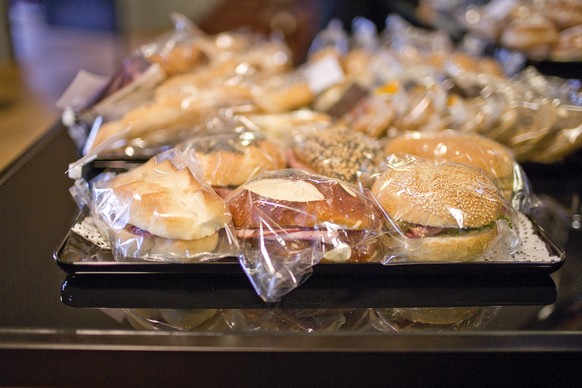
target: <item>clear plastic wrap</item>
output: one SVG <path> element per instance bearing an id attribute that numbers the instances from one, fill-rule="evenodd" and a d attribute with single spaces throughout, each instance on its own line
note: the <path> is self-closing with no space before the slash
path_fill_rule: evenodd
<path id="1" fill-rule="evenodd" d="M 279 113 L 309 107 L 315 96 L 307 81 L 300 71 L 295 71 L 277 75 L 275 75 L 255 83 L 252 88 L 253 94 L 253 101 L 259 110 L 268 113 Z"/>
<path id="2" fill-rule="evenodd" d="M 233 191 L 228 200 L 236 231 L 242 251 L 241 264 L 259 295 L 266 301 L 276 301 L 302 283 L 312 272 L 312 267 L 322 261 L 333 262 L 368 262 L 380 259 L 379 239 L 383 232 L 382 213 L 368 191 L 338 180 L 293 169 L 287 169 L 262 174 Z"/>
<path id="3" fill-rule="evenodd" d="M 385 308 L 329 309 L 289 308 L 272 307 L 263 309 L 204 309 L 134 308 L 125 310 L 125 317 L 133 327 L 139 330 L 210 332 L 235 332 L 326 333 L 350 331 L 374 333 L 434 332 L 482 330 L 494 319 L 501 307 L 407 307 Z"/>
<path id="4" fill-rule="evenodd" d="M 308 56 L 312 59 L 316 58 L 326 52 L 334 52 L 340 55 L 348 52 L 349 48 L 349 37 L 347 33 L 344 29 L 343 23 L 338 19 L 332 19 L 325 28 L 316 35 L 309 49 Z"/>
<path id="5" fill-rule="evenodd" d="M 294 143 L 290 148 L 289 161 L 291 167 L 298 168 L 354 184 L 360 184 L 365 187 L 369 186 L 370 176 L 375 169 L 377 164 L 381 161 L 380 146 L 379 142 L 361 133 L 344 126 L 333 126 L 328 128 L 318 129 L 307 129 L 301 132 L 297 131 L 295 136 Z"/>
<path id="6" fill-rule="evenodd" d="M 172 146 L 190 136 L 211 117 L 226 109 L 234 113 L 251 112 L 261 109 L 256 104 L 279 111 L 310 104 L 310 92 L 306 85 L 299 82 L 291 71 L 292 60 L 289 48 L 283 41 L 241 33 L 223 33 L 213 36 L 205 35 L 180 14 L 174 16 L 176 26 L 174 30 L 139 48 L 133 55 L 152 65 L 143 75 L 133 80 L 121 90 L 111 90 L 112 95 L 88 108 L 79 119 L 92 128 L 82 151 L 86 154 L 111 136 L 120 135 L 125 141 L 120 149 L 103 150 L 101 158 L 145 159 Z M 305 90 L 303 99 L 297 101 L 300 90 Z M 92 125 L 99 118 L 101 125 Z"/>
<path id="7" fill-rule="evenodd" d="M 308 109 L 303 109 L 294 111 L 279 113 L 253 113 L 241 115 L 237 118 L 249 128 L 263 132 L 271 139 L 278 142 L 283 145 L 287 145 L 292 144 L 295 133 L 304 131 L 310 128 L 325 128 L 332 125 L 332 118 L 327 114 Z"/>
<path id="8" fill-rule="evenodd" d="M 371 190 L 396 230 L 389 238 L 384 239 L 386 253 L 382 263 L 386 264 L 393 260 L 409 262 L 460 262 L 474 259 L 499 245 L 507 246 L 508 254 L 515 252 L 521 243 L 516 227 L 517 215 L 493 181 L 484 174 L 483 170 L 463 164 L 422 158 L 407 154 L 397 155 L 393 154 L 388 156 Z"/>
<path id="9" fill-rule="evenodd" d="M 210 134 L 196 137 L 182 143 L 177 147 L 193 154 L 201 166 L 205 182 L 212 187 L 221 197 L 225 198 L 229 192 L 263 171 L 284 169 L 287 165 L 286 157 L 283 148 L 276 143 L 269 140 L 263 132 L 253 132 L 246 129 L 242 126 L 236 126 L 227 132 Z"/>
<path id="10" fill-rule="evenodd" d="M 468 133 L 461 133 L 451 130 L 437 132 L 414 132 L 400 135 L 389 140 L 383 149 L 386 154 L 406 153 L 428 159 L 443 160 L 466 164 L 482 169 L 488 177 L 497 182 L 507 200 L 511 200 L 514 191 L 519 191 L 523 189 L 514 185 L 514 171 L 517 166 L 510 149 L 495 141 L 476 134 Z"/>
<path id="11" fill-rule="evenodd" d="M 395 308 L 376 309 L 376 313 L 378 318 L 374 325 L 377 330 L 390 333 L 421 332 L 447 332 L 480 330 L 486 327 L 489 322 L 496 316 L 500 308 L 496 307 L 401 307 Z"/>
<path id="12" fill-rule="evenodd" d="M 133 261 L 138 260 L 172 262 L 194 262 L 214 260 L 223 257 L 232 257 L 238 255 L 238 246 L 233 230 L 230 213 L 224 201 L 209 187 L 204 184 L 201 174 L 201 169 L 196 160 L 186 153 L 171 149 L 152 158 L 146 163 L 127 172 L 118 174 L 104 173 L 92 181 L 92 190 L 91 213 L 102 234 L 108 237 L 114 258 L 118 261 Z"/>
<path id="13" fill-rule="evenodd" d="M 535 60 L 568 61 L 579 61 L 582 56 L 582 48 L 578 40 L 582 23 L 582 6 L 578 0 L 542 0 L 538 1 L 524 0 L 495 0 L 481 6 L 465 5 L 459 8 L 459 22 L 464 25 L 467 30 L 485 37 L 491 42 L 501 45 L 506 48 L 524 53 L 528 57 Z"/>
<path id="14" fill-rule="evenodd" d="M 370 309 L 333 309 L 281 308 L 274 307 L 262 309 L 136 309 L 125 309 L 126 318 L 136 329 L 143 330 L 178 331 L 217 332 L 277 332 L 310 333 L 336 332 L 344 330 L 371 330 L 373 320 L 377 320 Z"/>

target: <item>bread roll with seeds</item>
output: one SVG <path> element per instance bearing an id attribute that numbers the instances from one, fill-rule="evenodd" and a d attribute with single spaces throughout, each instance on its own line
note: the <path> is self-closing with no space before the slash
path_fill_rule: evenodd
<path id="1" fill-rule="evenodd" d="M 298 136 L 290 158 L 290 163 L 292 167 L 302 168 L 326 176 L 352 183 L 360 182 L 361 178 L 372 172 L 379 160 L 380 154 L 380 148 L 377 142 L 363 134 L 344 127 L 331 127 L 323 129 L 310 131 Z"/>
<path id="2" fill-rule="evenodd" d="M 430 161 L 418 158 L 391 156 L 387 170 L 378 177 L 371 190 L 385 211 L 398 225 L 404 238 L 388 241 L 396 255 L 410 261 L 444 262 L 469 260 L 485 252 L 492 244 L 498 235 L 497 221 L 506 221 L 504 200 L 493 182 L 483 174 L 482 170 L 458 163 Z"/>
<path id="3" fill-rule="evenodd" d="M 384 147 L 385 154 L 409 154 L 428 159 L 443 160 L 465 164 L 482 169 L 486 175 L 498 183 L 506 199 L 511 199 L 513 187 L 514 159 L 510 150 L 501 144 L 495 141 L 476 134 L 462 133 L 455 131 L 444 131 L 432 133 L 412 133 L 400 135 L 390 140 Z"/>

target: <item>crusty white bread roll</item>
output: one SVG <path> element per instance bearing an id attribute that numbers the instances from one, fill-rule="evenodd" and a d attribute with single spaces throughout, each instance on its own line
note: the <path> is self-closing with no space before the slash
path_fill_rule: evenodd
<path id="1" fill-rule="evenodd" d="M 115 249 L 130 257 L 170 257 L 175 258 L 192 257 L 201 252 L 212 252 L 218 243 L 218 233 L 230 223 L 230 215 L 224 201 L 208 187 L 200 183 L 187 166 L 177 166 L 167 158 L 151 158 L 147 163 L 112 178 L 96 191 L 95 213 L 109 225 L 114 239 Z"/>
<path id="2" fill-rule="evenodd" d="M 482 169 L 487 175 L 498 183 L 506 198 L 511 198 L 513 187 L 513 178 L 515 161 L 510 149 L 495 141 L 476 134 L 466 133 L 460 133 L 456 131 L 441 131 L 443 132 L 421 133 L 417 132 L 399 135 L 387 142 L 384 148 L 385 154 L 409 154 L 436 160 L 445 160 L 470 165 Z"/>
<path id="3" fill-rule="evenodd" d="M 327 251 L 342 248 L 334 254 L 325 257 L 331 260 L 357 262 L 371 261 L 377 253 L 377 238 L 382 227 L 381 213 L 371 198 L 355 186 L 333 179 L 294 169 L 288 169 L 262 175 L 254 180 L 249 181 L 232 192 L 227 200 L 239 239 L 253 239 L 267 243 L 270 239 L 292 239 L 295 244 L 312 241 L 319 241 L 331 248 Z"/>
<path id="4" fill-rule="evenodd" d="M 405 238 L 387 241 L 391 249 L 402 250 L 397 255 L 411 261 L 466 261 L 484 253 L 498 235 L 498 231 L 496 222 L 504 217 L 504 201 L 495 184 L 479 169 L 458 163 L 429 161 L 410 157 L 393 157 L 389 168 L 378 177 L 371 190 L 385 211 L 398 225 Z"/>
<path id="5" fill-rule="evenodd" d="M 215 233 L 228 222 L 228 217 L 224 203 L 218 196 L 199 182 L 188 168 L 178 168 L 166 159 L 160 162 L 153 158 L 145 164 L 113 178 L 108 186 L 112 193 L 113 199 L 118 201 L 119 205 L 129 205 L 128 223 L 163 238 L 189 240 L 207 237 Z"/>
<path id="6" fill-rule="evenodd" d="M 115 248 L 122 256 L 130 258 L 148 258 L 165 259 L 180 262 L 186 262 L 197 261 L 197 257 L 200 253 L 211 252 L 215 251 L 219 243 L 219 233 L 215 233 L 207 237 L 192 240 L 170 239 L 156 236 L 136 228 L 129 227 L 119 230 L 115 230 L 110 233 L 110 237 Z"/>

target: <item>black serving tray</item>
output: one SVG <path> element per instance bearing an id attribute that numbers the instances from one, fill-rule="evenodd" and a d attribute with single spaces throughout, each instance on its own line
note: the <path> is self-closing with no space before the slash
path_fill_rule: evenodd
<path id="1" fill-rule="evenodd" d="M 444 276 L 465 276 L 476 277 L 483 276 L 530 275 L 550 274 L 558 270 L 566 260 L 565 253 L 545 232 L 539 225 L 532 220 L 535 232 L 545 243 L 549 253 L 558 259 L 553 261 L 497 261 L 441 262 L 412 262 L 396 261 L 383 265 L 379 263 L 321 263 L 313 267 L 313 273 L 330 276 L 347 275 L 354 277 L 363 276 L 400 276 L 404 277 L 411 276 L 429 277 Z M 101 249 L 84 238 L 69 230 L 64 239 L 54 252 L 53 256 L 60 268 L 68 274 L 178 274 L 201 275 L 235 275 L 244 276 L 244 272 L 236 257 L 230 257 L 210 262 L 186 263 L 142 261 L 133 261 L 123 262 L 115 261 L 110 251 Z M 84 215 L 81 211 L 79 219 Z"/>
<path id="2" fill-rule="evenodd" d="M 545 305 L 554 303 L 557 293 L 555 284 L 549 275 L 517 276 L 502 276 L 471 278 L 370 277 L 366 276 L 358 277 L 344 274 L 331 277 L 316 271 L 310 278 L 275 304 L 267 304 L 257 295 L 245 276 L 154 274 L 100 274 L 68 275 L 62 284 L 61 301 L 70 307 L 89 308 L 144 308 L 199 309 L 211 308 L 234 309 L 275 307 L 286 308 L 384 308 L 407 307 L 459 307 L 529 305 Z"/>

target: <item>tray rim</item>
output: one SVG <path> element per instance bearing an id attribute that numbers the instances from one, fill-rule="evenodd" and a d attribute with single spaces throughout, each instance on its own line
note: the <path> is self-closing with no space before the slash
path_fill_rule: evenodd
<path id="1" fill-rule="evenodd" d="M 329 275 L 350 273 L 360 275 L 370 275 L 427 276 L 458 275 L 471 276 L 521 273 L 526 274 L 550 274 L 560 269 L 566 260 L 565 251 L 553 241 L 545 230 L 530 216 L 526 214 L 533 226 L 535 231 L 558 259 L 551 262 L 505 262 L 478 261 L 456 262 L 400 262 L 396 261 L 385 264 L 377 263 L 320 263 L 312 267 L 314 272 Z M 68 274 L 200 274 L 245 275 L 237 257 L 226 257 L 222 260 L 209 262 L 190 263 L 149 262 L 145 261 L 135 262 L 119 262 L 115 261 L 99 262 L 76 262 L 72 263 L 64 262 L 60 259 L 60 254 L 73 233 L 70 227 L 65 236 L 53 252 L 53 258 L 61 269 Z M 73 225 L 84 215 L 82 208 L 73 221 Z"/>

